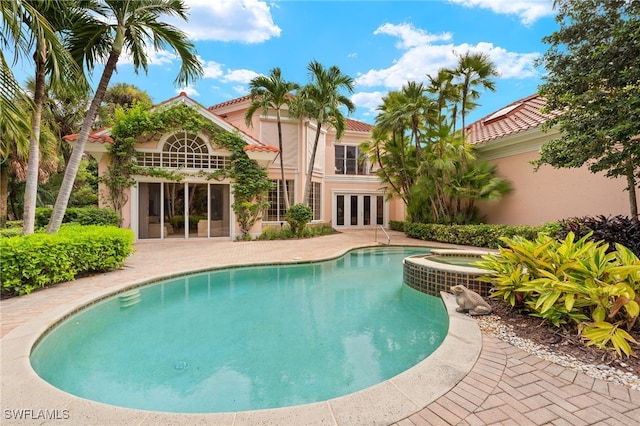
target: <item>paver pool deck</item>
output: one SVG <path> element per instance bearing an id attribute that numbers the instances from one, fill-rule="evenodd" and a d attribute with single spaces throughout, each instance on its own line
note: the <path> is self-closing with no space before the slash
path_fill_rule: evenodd
<path id="1" fill-rule="evenodd" d="M 444 299 L 450 314 L 450 330 L 444 343 L 435 353 L 412 369 L 382 383 L 353 394 L 327 401 L 287 408 L 230 413 L 204 414 L 161 413 L 115 407 L 79 398 L 59 390 L 40 379 L 30 367 L 28 357 L 32 346 L 40 335 L 61 318 L 93 300 L 131 285 L 189 272 L 234 265 L 300 262 L 335 258 L 354 248 L 376 245 L 373 230 L 356 230 L 312 239 L 300 240 L 240 242 L 208 240 L 187 240 L 142 241 L 134 243 L 136 251 L 120 270 L 86 277 L 27 295 L 0 301 L 1 424 L 144 425 L 168 424 L 281 425 L 356 425 L 393 424 L 398 426 L 459 424 L 464 425 L 640 425 L 640 392 L 578 373 L 529 354 L 492 336 L 482 333 L 474 319 L 456 312 L 452 297 L 445 295 Z M 402 233 L 390 232 L 392 245 L 419 245 L 433 247 L 452 247 L 405 238 Z M 385 236 L 378 233 L 378 241 L 386 242 Z"/>

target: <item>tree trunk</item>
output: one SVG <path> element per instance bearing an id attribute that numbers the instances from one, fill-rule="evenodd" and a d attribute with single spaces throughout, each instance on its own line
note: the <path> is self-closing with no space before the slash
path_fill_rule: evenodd
<path id="1" fill-rule="evenodd" d="M 632 158 L 628 158 L 626 164 L 626 168 L 627 188 L 629 192 L 629 196 L 630 208 L 631 216 L 634 221 L 638 222 L 639 219 L 638 214 L 638 210 L 636 192 L 636 183 Z"/>
<path id="2" fill-rule="evenodd" d="M 45 82 L 45 67 L 47 52 L 46 44 L 39 38 L 37 43 L 35 57 L 35 81 L 34 108 L 32 118 L 32 133 L 30 139 L 30 144 L 25 187 L 23 207 L 23 235 L 33 234 L 35 227 L 35 212 L 37 199 L 38 179 L 40 164 L 40 150 L 39 150 L 42 107 L 44 102 Z"/>
<path id="3" fill-rule="evenodd" d="M 285 200 L 285 207 L 288 211 L 290 206 L 288 192 L 285 177 L 283 159 L 283 142 L 281 124 L 281 120 L 280 111 L 278 108 L 276 112 L 277 114 L 277 121 L 278 135 L 280 155 L 280 163 L 281 179 L 283 187 L 283 191 Z"/>
<path id="4" fill-rule="evenodd" d="M 47 229 L 47 233 L 57 233 L 61 225 L 77 173 L 84 154 L 84 148 L 88 139 L 94 121 L 97 116 L 100 106 L 105 94 L 111 77 L 114 71 L 120 55 L 120 53 L 112 50 L 105 66 L 98 86 L 92 101 L 87 115 L 84 120 L 77 140 L 70 157 L 56 202 Z"/>
<path id="5" fill-rule="evenodd" d="M 303 204 L 309 206 L 309 199 L 312 182 L 312 177 L 314 166 L 317 149 L 321 132 L 322 123 L 318 122 L 317 125 L 317 129 L 314 143 L 311 157 L 309 163 L 308 168 L 308 172 L 306 178 L 305 188 L 303 198 Z"/>
<path id="6" fill-rule="evenodd" d="M 9 180 L 8 171 L 8 161 L 0 163 L 0 228 L 5 228 L 8 214 L 8 178 Z"/>

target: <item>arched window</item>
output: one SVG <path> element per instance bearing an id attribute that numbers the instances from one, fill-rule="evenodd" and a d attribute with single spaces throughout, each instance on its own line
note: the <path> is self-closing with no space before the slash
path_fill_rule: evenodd
<path id="1" fill-rule="evenodd" d="M 163 147 L 163 167 L 176 168 L 180 167 L 201 169 L 208 168 L 208 148 L 205 142 L 201 138 L 196 135 L 190 134 L 186 132 L 179 132 L 168 137 Z"/>
<path id="2" fill-rule="evenodd" d="M 228 168 L 230 157 L 221 155 L 210 155 L 208 146 L 205 141 L 197 135 L 185 131 L 181 131 L 173 134 L 166 138 L 160 153 L 156 152 L 141 152 L 137 162 L 141 166 L 172 168 L 205 169 L 219 169 Z"/>

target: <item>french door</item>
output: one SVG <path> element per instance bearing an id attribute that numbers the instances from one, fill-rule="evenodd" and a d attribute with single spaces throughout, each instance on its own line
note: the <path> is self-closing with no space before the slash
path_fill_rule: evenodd
<path id="1" fill-rule="evenodd" d="M 385 205 L 383 196 L 375 194 L 338 194 L 334 195 L 333 222 L 337 227 L 369 227 L 385 224 Z"/>

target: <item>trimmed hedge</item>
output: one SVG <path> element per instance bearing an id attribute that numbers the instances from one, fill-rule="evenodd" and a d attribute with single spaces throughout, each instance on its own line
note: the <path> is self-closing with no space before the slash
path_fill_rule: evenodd
<path id="1" fill-rule="evenodd" d="M 74 223 L 82 225 L 98 225 L 119 226 L 120 222 L 120 218 L 113 210 L 94 207 L 82 207 L 78 208 L 67 208 L 63 219 L 63 223 Z M 44 228 L 48 225 L 52 212 L 52 208 L 36 208 L 35 228 Z"/>
<path id="2" fill-rule="evenodd" d="M 53 284 L 72 280 L 81 274 L 106 271 L 121 267 L 126 259 L 133 251 L 134 234 L 131 230 L 108 226 L 87 226 L 69 225 L 64 227 L 56 234 L 37 233 L 21 237 L 0 238 L 0 275 L 2 283 L 2 296 L 8 296 L 28 294 L 34 290 Z"/>
<path id="3" fill-rule="evenodd" d="M 529 239 L 535 239 L 540 232 L 553 235 L 558 227 L 557 223 L 552 223 L 539 226 L 532 226 L 522 225 L 518 226 L 498 225 L 481 224 L 475 225 L 452 225 L 432 224 L 414 223 L 404 222 L 404 230 L 407 236 L 418 239 L 461 245 L 491 248 L 498 248 L 501 242 L 502 237 L 513 237 L 517 235 Z"/>

